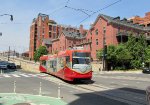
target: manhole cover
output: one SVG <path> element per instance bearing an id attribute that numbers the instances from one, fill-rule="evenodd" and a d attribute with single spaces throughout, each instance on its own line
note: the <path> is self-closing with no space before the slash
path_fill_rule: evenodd
<path id="1" fill-rule="evenodd" d="M 18 103 L 16 104 L 12 104 L 15 105 L 32 105 L 29 103 Z"/>

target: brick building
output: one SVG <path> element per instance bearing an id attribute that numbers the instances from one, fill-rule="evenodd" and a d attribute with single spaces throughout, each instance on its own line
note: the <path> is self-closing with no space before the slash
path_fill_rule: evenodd
<path id="1" fill-rule="evenodd" d="M 138 38 L 139 34 L 143 33 L 146 37 L 148 43 L 150 44 L 150 29 L 149 25 L 146 26 L 135 23 L 131 20 L 127 20 L 126 18 L 122 19 L 119 18 L 121 17 L 112 17 L 105 15 L 101 14 L 97 17 L 95 21 L 91 26 L 89 30 L 85 30 L 81 24 L 79 28 L 63 25 L 57 24 L 54 20 L 50 20 L 48 16 L 43 14 L 39 14 L 37 19 L 34 19 L 32 25 L 31 24 L 30 37 L 30 54 L 29 54 L 31 59 L 33 58 L 34 52 L 40 45 L 42 45 L 46 46 L 49 51 L 49 53 L 54 53 L 58 51 L 67 49 L 71 47 L 81 46 L 85 48 L 86 49 L 91 51 L 91 56 L 93 60 L 97 60 L 96 55 L 97 50 L 102 49 L 104 44 L 104 39 L 105 41 L 105 45 L 117 45 L 120 43 L 127 42 L 128 38 L 128 33 L 131 32 Z"/>
<path id="2" fill-rule="evenodd" d="M 84 47 L 90 49 L 91 51 L 91 55 L 94 61 L 95 59 L 96 61 L 96 51 L 103 48 L 103 42 L 105 37 L 105 43 L 107 46 L 110 45 L 117 45 L 122 42 L 127 42 L 128 38 L 128 32 L 133 32 L 136 38 L 141 33 L 145 33 L 147 40 L 150 44 L 150 27 L 145 27 L 138 24 L 133 23 L 133 22 L 126 19 L 125 18 L 121 20 L 120 17 L 111 17 L 106 15 L 100 14 L 97 18 L 93 24 L 90 28 L 87 34 L 86 39 L 86 43 L 83 44 Z M 105 29 L 105 33 L 104 35 L 104 31 Z"/>
<path id="3" fill-rule="evenodd" d="M 85 35 L 82 35 L 80 32 L 66 31 L 65 30 L 63 31 L 62 32 L 57 39 L 53 39 L 52 42 L 53 43 L 52 46 L 52 50 L 55 51 L 59 51 L 67 49 L 74 47 L 75 47 L 81 43 L 86 39 Z"/>
<path id="4" fill-rule="evenodd" d="M 38 18 L 37 19 L 33 19 L 32 25 L 30 27 L 30 38 L 29 53 L 29 58 L 31 58 L 32 60 L 34 53 L 34 51 L 40 46 L 43 41 L 43 39 L 49 38 L 49 26 L 48 28 L 49 16 L 44 14 L 39 13 L 41 14 L 38 14 Z"/>
<path id="5" fill-rule="evenodd" d="M 147 12 L 145 15 L 145 17 L 142 17 L 136 16 L 129 19 L 134 21 L 133 22 L 133 23 L 137 23 L 141 25 L 144 25 L 146 28 L 148 26 L 149 28 L 150 24 L 150 12 Z"/>
<path id="6" fill-rule="evenodd" d="M 73 46 L 72 42 L 80 44 L 77 42 L 83 38 L 79 39 L 78 39 L 79 37 L 77 36 L 85 36 L 85 35 L 87 31 L 83 28 L 83 24 L 82 26 L 81 24 L 79 28 L 73 27 L 69 25 L 64 25 L 58 24 L 53 20 L 49 19 L 49 17 L 48 15 L 39 13 L 37 18 L 33 19 L 32 25 L 30 27 L 30 37 L 29 54 L 29 58 L 33 60 L 34 52 L 40 45 L 42 45 L 46 46 L 50 54 L 51 53 L 61 50 L 60 49 L 60 47 L 63 51 L 63 49 L 68 49 L 66 48 L 71 47 Z M 66 45 L 62 46 L 60 46 L 59 42 L 60 43 L 64 43 L 60 37 L 62 38 L 63 34 L 65 36 L 64 38 L 66 38 Z M 68 31 L 69 33 L 69 34 L 67 33 Z M 64 42 L 65 39 L 63 39 Z M 69 44 L 68 42 L 69 40 Z"/>

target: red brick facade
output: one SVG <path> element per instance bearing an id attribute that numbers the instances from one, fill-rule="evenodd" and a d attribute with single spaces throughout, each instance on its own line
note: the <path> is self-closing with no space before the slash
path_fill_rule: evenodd
<path id="1" fill-rule="evenodd" d="M 49 53 L 55 53 L 58 51 L 67 49 L 71 47 L 81 46 L 88 50 L 91 50 L 91 58 L 92 56 L 93 60 L 97 60 L 96 55 L 97 50 L 102 49 L 103 47 L 104 37 L 105 39 L 105 45 L 116 45 L 120 43 L 125 42 L 128 40 L 128 32 L 131 32 L 135 34 L 137 38 L 140 33 L 146 33 L 144 34 L 146 37 L 148 42 L 150 43 L 149 38 L 150 40 L 150 27 L 146 27 L 135 24 L 133 22 L 126 19 L 122 19 L 121 21 L 120 17 L 112 17 L 101 14 L 102 15 L 99 15 L 93 24 L 88 31 L 84 29 L 82 25 L 81 25 L 79 29 L 70 26 L 58 25 L 55 21 L 46 19 L 43 23 L 42 21 L 42 26 L 38 28 L 40 28 L 40 32 L 42 32 L 44 33 L 40 33 L 40 37 L 41 38 L 37 39 L 37 35 L 34 33 L 38 33 L 38 31 L 36 31 L 36 23 L 38 27 L 39 26 L 38 17 L 37 20 L 31 25 L 30 36 L 30 56 L 31 60 L 33 57 L 33 53 L 41 44 L 46 45 L 49 51 Z M 36 46 L 35 46 L 34 42 L 35 44 L 34 39 L 36 42 Z M 42 30 L 42 29 L 46 29 L 43 32 Z M 46 28 L 41 28 L 44 27 Z M 105 32 L 104 30 L 105 28 Z"/>
<path id="2" fill-rule="evenodd" d="M 91 58 L 92 56 L 93 60 L 97 60 L 96 55 L 97 50 L 102 49 L 103 47 L 104 29 L 105 27 L 105 41 L 107 46 L 110 45 L 116 45 L 122 42 L 126 42 L 128 38 L 127 39 L 128 32 L 131 32 L 135 34 L 137 38 L 140 33 L 145 33 L 146 37 L 147 37 L 147 41 L 149 42 L 148 38 L 150 37 L 150 28 L 146 28 L 137 24 L 132 23 L 132 21 L 129 21 L 125 19 L 120 20 L 120 17 L 117 17 L 115 18 L 104 15 L 99 15 L 94 23 L 89 30 L 87 35 L 86 37 L 86 41 L 90 43 L 84 44 L 84 48 L 87 48 L 91 50 Z"/>
<path id="3" fill-rule="evenodd" d="M 87 31 L 87 30 L 84 29 L 82 24 L 79 28 L 72 27 L 70 26 L 57 24 L 54 20 L 50 20 L 48 15 L 43 14 L 39 13 L 37 19 L 34 19 L 30 28 L 30 37 L 29 54 L 29 58 L 32 59 L 33 59 L 34 53 L 37 48 L 39 48 L 40 45 L 42 45 L 46 46 L 49 52 L 49 53 L 53 53 L 57 51 L 63 50 L 68 48 L 71 47 L 75 46 L 76 44 L 80 44 L 80 41 L 76 40 L 76 38 L 69 38 L 62 35 L 63 34 L 62 31 L 66 31 L 76 33 L 81 33 L 84 37 Z M 65 46 L 64 44 L 65 41 Z"/>

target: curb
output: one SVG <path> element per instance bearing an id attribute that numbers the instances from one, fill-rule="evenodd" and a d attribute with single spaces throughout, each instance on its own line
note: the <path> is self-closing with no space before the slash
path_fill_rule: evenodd
<path id="1" fill-rule="evenodd" d="M 143 74 L 142 71 L 102 71 L 98 72 L 93 72 L 93 74 L 117 74 L 121 73 L 128 74 Z"/>

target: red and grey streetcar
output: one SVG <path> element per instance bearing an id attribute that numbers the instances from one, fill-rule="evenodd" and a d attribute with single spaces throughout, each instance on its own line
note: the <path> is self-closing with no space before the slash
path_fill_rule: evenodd
<path id="1" fill-rule="evenodd" d="M 84 79 L 89 79 L 89 81 L 92 77 L 92 67 L 90 61 L 90 51 L 78 49 L 71 49 L 73 50 L 68 50 L 62 51 L 57 54 L 51 55 L 45 55 L 40 57 L 40 65 L 39 70 L 42 72 L 50 73 L 51 74 L 58 77 L 68 81 L 73 81 L 77 79 L 81 80 Z"/>

